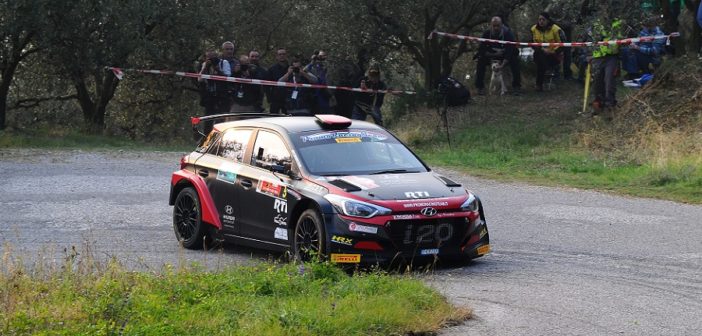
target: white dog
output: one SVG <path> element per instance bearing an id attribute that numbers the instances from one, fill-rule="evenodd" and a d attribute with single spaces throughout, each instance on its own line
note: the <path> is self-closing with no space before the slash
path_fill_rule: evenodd
<path id="1" fill-rule="evenodd" d="M 504 79 L 503 72 L 503 68 L 502 61 L 497 60 L 493 60 L 491 64 L 491 68 L 492 72 L 489 89 L 490 93 L 495 92 L 499 89 L 500 95 L 505 95 L 507 92 L 507 88 Z"/>

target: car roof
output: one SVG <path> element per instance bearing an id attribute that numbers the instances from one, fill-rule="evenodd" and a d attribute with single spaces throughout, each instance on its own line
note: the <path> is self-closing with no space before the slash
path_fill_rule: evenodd
<path id="1" fill-rule="evenodd" d="M 220 132 L 233 127 L 263 127 L 277 130 L 284 133 L 297 133 L 309 131 L 316 131 L 333 130 L 333 128 L 323 128 L 317 121 L 316 117 L 288 117 L 283 116 L 279 117 L 255 118 L 243 120 L 224 122 L 216 124 L 213 128 Z M 375 129 L 382 130 L 382 128 L 373 123 L 357 120 L 353 120 L 351 126 L 343 129 Z"/>

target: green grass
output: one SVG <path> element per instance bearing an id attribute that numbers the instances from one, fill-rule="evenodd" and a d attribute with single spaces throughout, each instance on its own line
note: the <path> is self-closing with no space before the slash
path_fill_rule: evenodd
<path id="1" fill-rule="evenodd" d="M 102 270 L 80 271 L 73 267 L 64 267 L 54 271 L 28 273 L 7 262 L 6 256 L 0 275 L 0 335 L 11 335 L 222 335 L 398 335 L 436 331 L 446 323 L 464 320 L 470 316 L 469 310 L 451 307 L 441 295 L 410 276 L 371 272 L 349 276 L 336 266 L 324 263 L 283 265 L 264 263 L 254 266 L 241 266 L 213 272 L 194 267 L 168 268 L 159 273 L 130 272 L 113 262 Z"/>
<path id="2" fill-rule="evenodd" d="M 424 159 L 431 165 L 442 166 L 462 171 L 472 175 L 506 181 L 518 181 L 553 186 L 567 186 L 608 191 L 621 194 L 671 200 L 692 203 L 702 203 L 702 167 L 699 153 L 681 154 L 675 157 L 659 160 L 652 158 L 648 161 L 628 159 L 626 154 L 612 150 L 594 151 L 578 143 L 579 136 L 588 130 L 602 124 L 598 121 L 576 116 L 578 99 L 567 98 L 566 93 L 551 93 L 540 101 L 529 94 L 525 97 L 505 97 L 506 102 L 496 108 L 483 105 L 479 98 L 469 109 L 473 119 L 454 122 L 451 137 L 452 147 L 448 146 L 444 131 L 418 133 L 405 123 L 398 125 L 395 130 Z M 427 124 L 427 122 L 410 118 L 410 124 Z M 633 147 L 632 151 L 647 149 Z"/>

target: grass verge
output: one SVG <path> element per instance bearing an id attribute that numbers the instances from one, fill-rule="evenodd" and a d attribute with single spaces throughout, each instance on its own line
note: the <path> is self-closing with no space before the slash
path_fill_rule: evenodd
<path id="1" fill-rule="evenodd" d="M 582 104 L 581 87 L 575 83 L 564 83 L 562 87 L 544 94 L 528 93 L 519 97 L 479 97 L 465 109 L 449 111 L 451 143 L 449 147 L 445 131 L 436 113 L 429 111 L 414 114 L 395 123 L 394 132 L 430 164 L 448 167 L 474 175 L 498 180 L 519 181 L 554 186 L 568 186 L 609 191 L 621 194 L 672 200 L 690 203 L 702 203 L 702 152 L 699 145 L 701 133 L 642 127 L 634 134 L 624 136 L 614 125 L 626 125 L 627 120 L 584 117 L 578 114 Z"/>
<path id="2" fill-rule="evenodd" d="M 167 267 L 159 273 L 131 272 L 114 261 L 103 267 L 68 262 L 62 267 L 27 271 L 11 260 L 6 251 L 0 275 L 0 335 L 111 335 L 115 334 L 144 335 L 395 335 L 432 333 L 447 324 L 470 318 L 470 310 L 453 307 L 439 294 L 411 276 L 391 275 L 378 271 L 349 276 L 337 267 L 326 263 L 281 265 L 265 263 L 254 266 L 241 266 L 215 272 L 207 271 L 196 266 L 184 267 Z"/>

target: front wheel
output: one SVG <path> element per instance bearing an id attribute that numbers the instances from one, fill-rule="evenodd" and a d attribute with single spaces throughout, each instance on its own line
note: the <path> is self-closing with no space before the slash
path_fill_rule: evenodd
<path id="1" fill-rule="evenodd" d="M 173 213 L 173 224 L 176 237 L 183 247 L 190 249 L 201 249 L 207 234 L 205 226 L 202 221 L 201 207 L 197 193 L 192 187 L 187 187 L 180 191 L 175 201 Z"/>
<path id="2" fill-rule="evenodd" d="M 296 260 L 302 261 L 321 260 L 323 256 L 325 243 L 324 238 L 325 237 L 321 217 L 318 212 L 313 209 L 308 209 L 302 213 L 298 220 L 294 231 L 293 246 L 293 253 Z"/>

